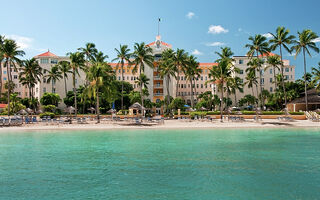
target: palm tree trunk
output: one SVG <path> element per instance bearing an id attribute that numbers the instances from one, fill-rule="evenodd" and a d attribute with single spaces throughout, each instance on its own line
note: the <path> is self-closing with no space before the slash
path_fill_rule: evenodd
<path id="1" fill-rule="evenodd" d="M 141 103 L 142 108 L 141 111 L 142 116 L 144 117 L 144 108 L 143 110 L 144 106 L 144 100 L 143 95 L 142 84 L 142 80 L 140 80 L 140 89 Z M 141 64 L 140 66 L 139 71 L 140 72 L 139 77 L 140 79 L 141 75 L 141 70 L 142 72 L 141 68 Z"/>
<path id="2" fill-rule="evenodd" d="M 99 102 L 99 90 L 97 87 L 96 92 L 96 100 L 97 98 L 96 103 L 96 109 L 97 119 L 97 123 L 100 123 L 100 117 Z"/>
<path id="3" fill-rule="evenodd" d="M 180 68 L 178 67 L 177 75 L 177 79 L 176 90 L 176 97 L 178 97 L 178 93 L 179 87 L 180 75 L 179 77 L 180 73 Z"/>
<path id="4" fill-rule="evenodd" d="M 66 78 L 64 74 L 64 78 L 65 90 L 65 95 L 67 98 L 67 89 Z"/>
<path id="5" fill-rule="evenodd" d="M 54 93 L 54 82 L 52 78 L 51 82 L 52 88 L 52 93 Z"/>
<path id="6" fill-rule="evenodd" d="M 236 91 L 234 92 L 235 98 L 235 105 L 237 108 L 237 100 Z"/>
<path id="7" fill-rule="evenodd" d="M 223 105 L 224 91 L 222 90 L 224 90 L 223 86 L 224 84 L 222 79 L 221 84 L 221 93 L 220 108 L 220 121 L 223 122 Z"/>
<path id="8" fill-rule="evenodd" d="M 285 108 L 287 104 L 287 98 L 285 86 L 284 81 L 284 74 L 283 69 L 284 67 L 282 57 L 282 47 L 280 44 L 280 51 L 281 65 L 281 70 L 282 80 L 282 84 L 285 100 Z"/>
<path id="9" fill-rule="evenodd" d="M 8 82 L 8 89 L 7 93 L 8 103 L 8 107 L 7 105 L 8 111 L 9 124 L 10 126 L 10 91 L 11 93 L 10 89 L 11 91 L 10 85 L 11 87 L 10 80 L 10 73 L 11 75 L 10 70 L 8 59 L 6 59 L 7 69 L 7 74 L 8 78 L 7 76 Z"/>
<path id="10" fill-rule="evenodd" d="M 305 52 L 305 48 L 303 48 L 304 63 L 304 74 L 305 88 L 305 97 L 306 111 L 308 111 L 308 101 L 307 86 L 307 82 L 306 78 L 307 80 L 306 71 L 306 63 Z"/>
<path id="11" fill-rule="evenodd" d="M 166 83 L 167 87 L 167 110 L 169 114 L 170 112 L 169 108 L 170 102 L 170 92 L 169 88 L 170 80 L 170 75 L 167 75 Z"/>
<path id="12" fill-rule="evenodd" d="M 193 89 L 192 78 L 190 77 L 191 91 L 191 105 L 192 109 L 194 106 L 194 102 L 193 93 Z"/>
<path id="13" fill-rule="evenodd" d="M 275 66 L 274 68 L 273 66 L 273 70 L 274 74 L 273 72 L 274 76 L 275 85 L 274 92 L 276 90 L 277 86 L 276 73 L 275 69 L 276 70 Z"/>
<path id="14" fill-rule="evenodd" d="M 259 71 L 259 80 L 260 84 L 259 82 L 260 90 L 260 96 L 259 94 L 258 99 L 260 99 L 260 105 L 261 109 L 263 106 L 262 91 L 262 76 L 261 71 L 261 67 L 260 65 L 258 69 Z M 258 57 L 258 51 L 257 53 L 257 59 Z M 262 57 L 262 54 L 261 55 Z"/>
<path id="15" fill-rule="evenodd" d="M 122 78 L 121 83 L 121 88 L 122 86 L 121 93 L 121 110 L 123 110 L 123 91 L 124 89 L 123 80 L 124 82 L 123 77 L 123 68 L 124 64 L 122 60 L 121 65 L 121 80 Z"/>
<path id="16" fill-rule="evenodd" d="M 198 100 L 196 88 L 196 81 L 193 77 L 194 83 L 194 87 L 195 85 L 194 89 L 194 93 L 196 98 L 194 99 Z"/>
<path id="17" fill-rule="evenodd" d="M 75 117 L 77 117 L 77 94 L 75 80 L 75 69 L 73 69 L 73 84 L 74 98 L 75 112 Z"/>

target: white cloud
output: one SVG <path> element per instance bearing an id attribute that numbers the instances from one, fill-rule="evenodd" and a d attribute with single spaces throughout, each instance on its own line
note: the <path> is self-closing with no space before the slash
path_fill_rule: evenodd
<path id="1" fill-rule="evenodd" d="M 15 35 L 6 35 L 5 37 L 16 41 L 17 45 L 22 49 L 24 50 L 27 49 L 31 48 L 32 44 L 34 40 L 31 38 L 23 36 Z"/>
<path id="2" fill-rule="evenodd" d="M 203 53 L 196 49 L 190 54 L 197 55 L 203 55 Z"/>
<path id="3" fill-rule="evenodd" d="M 225 33 L 229 32 L 229 30 L 224 28 L 220 25 L 210 25 L 209 28 L 208 33 L 212 34 L 216 34 Z"/>
<path id="4" fill-rule="evenodd" d="M 270 38 L 272 38 L 272 34 L 268 33 L 263 34 L 261 35 L 269 39 Z"/>
<path id="5" fill-rule="evenodd" d="M 218 46 L 222 46 L 226 44 L 222 42 L 213 42 L 211 43 L 207 43 L 206 46 L 213 46 L 211 47 Z"/>
<path id="6" fill-rule="evenodd" d="M 319 37 L 315 39 L 312 41 L 316 43 L 320 42 L 320 37 Z"/>
<path id="7" fill-rule="evenodd" d="M 195 13 L 191 12 L 187 12 L 189 13 L 185 16 L 189 19 L 192 19 L 195 15 Z"/>

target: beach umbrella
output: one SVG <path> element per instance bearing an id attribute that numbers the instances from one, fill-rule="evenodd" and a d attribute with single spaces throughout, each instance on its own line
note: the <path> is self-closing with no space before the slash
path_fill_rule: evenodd
<path id="1" fill-rule="evenodd" d="M 106 112 L 108 113 L 115 113 L 117 111 L 114 109 L 110 109 L 110 110 Z"/>
<path id="2" fill-rule="evenodd" d="M 189 107 L 186 109 L 186 111 L 191 112 L 195 111 L 194 110 L 193 108 Z"/>
<path id="3" fill-rule="evenodd" d="M 36 111 L 36 114 L 40 114 L 44 112 L 40 109 Z"/>
<path id="4" fill-rule="evenodd" d="M 19 111 L 18 114 L 25 115 L 29 113 L 25 110 L 23 109 Z"/>
<path id="5" fill-rule="evenodd" d="M 91 107 L 87 110 L 90 111 L 91 113 L 95 112 L 95 108 Z"/>
<path id="6" fill-rule="evenodd" d="M 140 104 L 137 102 L 133 104 L 128 108 L 132 109 L 136 109 L 141 110 L 146 108 L 144 107 L 142 107 L 141 104 Z"/>
<path id="7" fill-rule="evenodd" d="M 70 114 L 74 112 L 75 112 L 75 108 L 71 106 L 70 106 L 66 108 L 65 111 L 70 113 Z"/>
<path id="8" fill-rule="evenodd" d="M 27 107 L 26 112 L 29 114 L 33 114 L 34 112 L 32 109 L 28 108 Z"/>
<path id="9" fill-rule="evenodd" d="M 204 107 L 202 107 L 198 110 L 202 111 L 206 111 L 208 109 Z"/>
<path id="10" fill-rule="evenodd" d="M 190 106 L 186 104 L 187 105 L 183 105 L 185 106 L 183 107 L 190 108 Z"/>

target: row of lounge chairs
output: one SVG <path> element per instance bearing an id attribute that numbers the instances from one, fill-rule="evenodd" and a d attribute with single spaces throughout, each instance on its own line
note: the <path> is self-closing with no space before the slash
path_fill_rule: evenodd
<path id="1" fill-rule="evenodd" d="M 7 118 L 1 117 L 0 120 L 0 124 L 1 128 L 3 126 L 19 126 L 23 124 L 23 119 L 20 117 Z"/>

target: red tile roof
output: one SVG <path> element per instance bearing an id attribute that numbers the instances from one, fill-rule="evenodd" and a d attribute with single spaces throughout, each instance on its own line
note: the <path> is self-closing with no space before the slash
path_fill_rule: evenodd
<path id="1" fill-rule="evenodd" d="M 261 56 L 260 54 L 259 57 L 265 57 L 274 56 L 278 55 L 271 52 L 267 53 L 265 53 Z"/>
<path id="2" fill-rule="evenodd" d="M 161 41 L 161 44 L 170 48 L 172 48 L 172 45 Z M 151 43 L 146 45 L 146 46 L 150 46 L 155 45 L 155 42 L 153 42 Z"/>
<path id="3" fill-rule="evenodd" d="M 219 64 L 217 63 L 199 63 L 199 66 L 216 66 Z"/>
<path id="4" fill-rule="evenodd" d="M 0 104 L 0 108 L 5 108 L 7 105 L 8 104 Z"/>
<path id="5" fill-rule="evenodd" d="M 48 50 L 48 51 L 39 55 L 36 56 L 38 57 L 58 57 L 56 55 L 52 53 Z"/>

